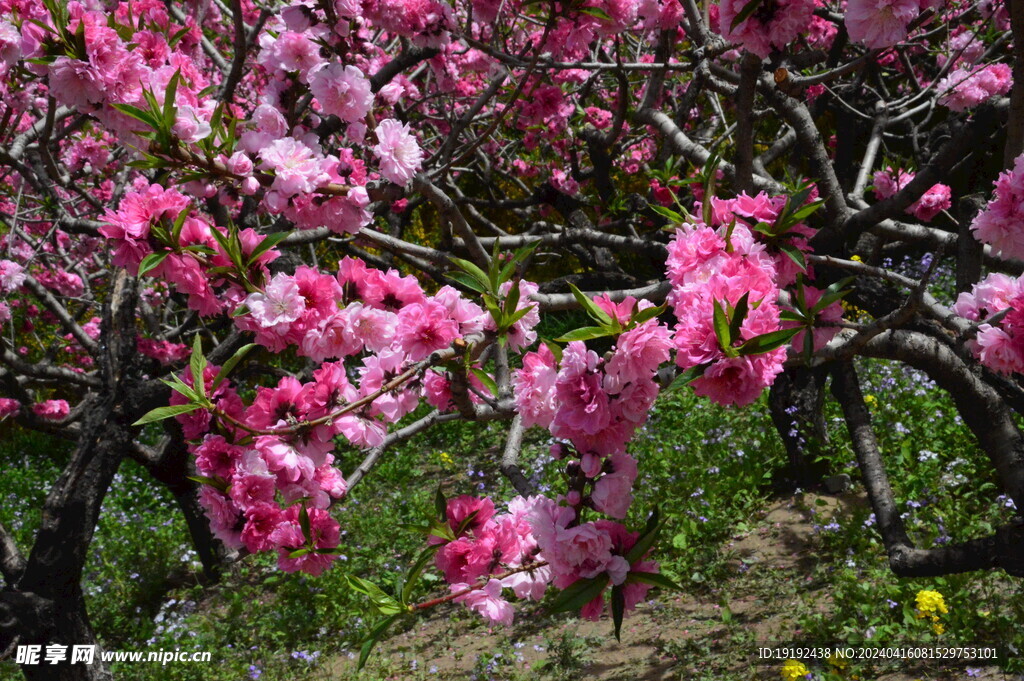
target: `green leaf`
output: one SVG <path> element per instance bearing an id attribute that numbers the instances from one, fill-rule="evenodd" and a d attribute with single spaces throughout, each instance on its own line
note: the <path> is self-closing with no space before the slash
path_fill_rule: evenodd
<path id="1" fill-rule="evenodd" d="M 702 171 L 704 175 L 703 184 L 704 193 L 702 203 L 702 217 L 705 225 L 712 226 L 713 210 L 711 199 L 715 197 L 715 190 L 717 179 L 717 169 L 720 162 L 720 156 L 715 152 L 708 159 Z"/>
<path id="2" fill-rule="evenodd" d="M 614 629 L 614 633 L 617 641 L 621 641 L 620 633 L 625 609 L 624 586 L 620 584 L 613 587 L 611 593 L 611 607 Z"/>
<path id="3" fill-rule="evenodd" d="M 313 544 L 313 541 L 311 533 L 310 519 L 308 513 L 305 503 L 302 503 L 300 507 L 299 516 L 300 527 L 307 544 Z"/>
<path id="4" fill-rule="evenodd" d="M 707 362 L 687 369 L 676 376 L 672 382 L 663 392 L 672 392 L 681 389 L 693 381 L 703 376 L 706 370 L 711 366 L 712 362 Z"/>
<path id="5" fill-rule="evenodd" d="M 399 617 L 400 613 L 390 616 L 374 625 L 361 647 L 357 670 L 362 670 L 365 665 L 372 650 L 377 643 L 383 636 L 387 630 Z"/>
<path id="6" fill-rule="evenodd" d="M 548 608 L 549 613 L 577 611 L 602 593 L 610 580 L 608 574 L 602 574 L 592 578 L 578 580 L 557 595 L 552 601 Z"/>
<path id="7" fill-rule="evenodd" d="M 730 325 L 728 319 L 722 306 L 718 300 L 713 300 L 713 327 L 720 346 L 723 350 L 732 348 L 732 337 L 730 331 Z"/>
<path id="8" fill-rule="evenodd" d="M 445 276 L 462 285 L 472 290 L 482 293 L 486 291 L 486 287 L 482 284 L 474 277 L 465 272 L 448 272 Z"/>
<path id="9" fill-rule="evenodd" d="M 211 386 L 212 391 L 216 390 L 234 368 L 245 356 L 250 351 L 258 345 L 256 344 L 246 344 L 237 350 L 221 367 L 217 375 L 214 379 Z"/>
<path id="10" fill-rule="evenodd" d="M 166 130 L 170 131 L 173 127 L 175 122 L 177 113 L 176 100 L 176 93 L 181 77 L 181 71 L 179 67 L 168 81 L 164 97 L 163 119 Z"/>
<path id="11" fill-rule="evenodd" d="M 782 310 L 780 313 L 780 320 L 806 323 L 807 318 L 798 312 L 791 310 Z"/>
<path id="12" fill-rule="evenodd" d="M 408 608 L 403 606 L 396 600 L 385 592 L 379 587 L 371 582 L 352 575 L 345 575 L 351 589 L 368 596 L 375 610 L 384 616 L 397 614 L 408 611 Z"/>
<path id="13" fill-rule="evenodd" d="M 149 112 L 137 107 L 131 105 L 114 103 L 116 104 L 110 104 L 117 110 L 150 126 L 150 128 L 157 129 L 158 123 L 155 117 Z"/>
<path id="14" fill-rule="evenodd" d="M 745 292 L 733 310 L 731 318 L 729 322 L 729 339 L 738 339 L 741 337 L 740 333 L 743 321 L 747 315 L 749 306 L 748 304 L 749 292 Z"/>
<path id="15" fill-rule="evenodd" d="M 484 370 L 477 368 L 471 368 L 471 371 L 492 394 L 494 397 L 498 397 L 499 389 L 497 384 Z"/>
<path id="16" fill-rule="evenodd" d="M 640 582 L 675 591 L 682 591 L 682 588 L 667 577 L 661 574 L 637 571 L 628 573 L 625 583 L 633 583 Z"/>
<path id="17" fill-rule="evenodd" d="M 659 316 L 666 311 L 667 305 L 664 304 L 659 306 L 653 306 L 639 311 L 634 314 L 631 320 L 631 324 L 634 326 L 638 326 L 646 322 Z"/>
<path id="18" fill-rule="evenodd" d="M 402 604 L 408 605 L 420 577 L 439 547 L 434 546 L 424 549 L 409 571 L 404 585 L 401 591 L 401 600 Z"/>
<path id="19" fill-rule="evenodd" d="M 606 11 L 596 7 L 587 7 L 579 10 L 580 14 L 584 14 L 608 21 L 612 21 L 612 19 Z"/>
<path id="20" fill-rule="evenodd" d="M 591 326 L 585 327 L 571 331 L 556 339 L 557 342 L 565 343 L 575 341 L 585 341 L 597 338 L 613 335 L 606 327 Z"/>
<path id="21" fill-rule="evenodd" d="M 172 375 L 170 379 L 159 379 L 167 386 L 185 396 L 191 402 L 201 403 L 201 399 L 198 393 L 192 387 L 185 383 L 176 375 Z"/>
<path id="22" fill-rule="evenodd" d="M 192 352 L 190 359 L 190 364 L 191 374 L 193 378 L 193 388 L 198 393 L 200 397 L 205 397 L 205 387 L 204 372 L 208 363 L 202 351 L 202 343 L 200 335 L 197 333 L 194 337 Z"/>
<path id="23" fill-rule="evenodd" d="M 569 285 L 574 297 L 584 310 L 596 321 L 609 327 L 614 326 L 614 322 L 610 316 L 595 303 L 592 299 L 587 296 L 574 285 L 570 283 Z"/>
<path id="24" fill-rule="evenodd" d="M 291 232 L 276 232 L 266 236 L 253 250 L 250 254 L 247 261 L 247 266 L 251 266 L 261 255 L 273 248 L 287 237 Z"/>
<path id="25" fill-rule="evenodd" d="M 469 261 L 459 258 L 453 257 L 449 257 L 450 261 L 476 280 L 481 286 L 483 291 L 490 292 L 497 295 L 497 291 L 492 289 L 489 275 L 482 270 L 479 266 Z"/>
<path id="26" fill-rule="evenodd" d="M 786 344 L 797 334 L 804 329 L 796 328 L 784 329 L 757 336 L 749 340 L 738 348 L 739 354 L 744 355 L 760 354 L 769 352 Z"/>
<path id="27" fill-rule="evenodd" d="M 227 491 L 229 487 L 229 483 L 222 478 L 197 475 L 198 476 L 187 476 L 188 479 L 201 484 L 210 486 L 223 492 Z"/>
<path id="28" fill-rule="evenodd" d="M 199 409 L 201 405 L 197 404 L 185 404 L 183 405 L 175 405 L 160 407 L 152 410 L 131 425 L 138 426 L 172 417 Z"/>
<path id="29" fill-rule="evenodd" d="M 779 244 L 779 250 L 785 254 L 799 266 L 802 271 L 806 272 L 806 262 L 805 257 L 802 251 L 794 245 L 790 244 Z"/>
<path id="30" fill-rule="evenodd" d="M 664 206 L 649 204 L 649 208 L 654 212 L 664 217 L 674 224 L 682 224 L 687 222 L 686 218 L 681 214 Z"/>
<path id="31" fill-rule="evenodd" d="M 556 342 L 542 339 L 543 344 L 548 347 L 557 363 L 561 362 L 563 352 L 561 347 Z"/>
<path id="32" fill-rule="evenodd" d="M 157 267 L 171 254 L 171 251 L 164 251 L 156 253 L 151 253 L 143 258 L 143 259 L 140 263 L 137 276 L 141 277 Z"/>
<path id="33" fill-rule="evenodd" d="M 434 497 L 434 506 L 437 517 L 442 522 L 447 522 L 447 502 L 440 486 L 439 485 Z"/>
<path id="34" fill-rule="evenodd" d="M 538 248 L 541 242 L 538 240 L 522 247 L 516 250 L 512 257 L 501 270 L 499 277 L 499 285 L 510 279 L 516 266 L 523 261 Z"/>
<path id="35" fill-rule="evenodd" d="M 661 524 L 657 507 L 655 507 L 648 519 L 647 525 L 644 532 L 627 554 L 625 558 L 630 565 L 642 559 L 645 554 L 650 550 L 656 540 L 661 528 Z"/>
<path id="36" fill-rule="evenodd" d="M 749 0 L 746 5 L 744 5 L 740 12 L 735 16 L 730 25 L 730 31 L 733 31 L 741 23 L 752 15 L 758 8 L 761 4 L 762 0 Z"/>
<path id="37" fill-rule="evenodd" d="M 811 215 L 824 205 L 824 200 L 817 200 L 799 209 L 789 216 L 790 226 L 803 222 Z"/>
<path id="38" fill-rule="evenodd" d="M 172 236 L 171 245 L 176 247 L 180 245 L 180 235 L 184 224 L 191 212 L 187 209 L 182 209 L 174 221 L 171 234 Z"/>
<path id="39" fill-rule="evenodd" d="M 531 305 L 521 308 L 512 313 L 511 316 L 507 317 L 505 321 L 506 323 L 506 327 L 511 327 L 522 318 L 531 312 L 536 307 L 535 303 Z"/>

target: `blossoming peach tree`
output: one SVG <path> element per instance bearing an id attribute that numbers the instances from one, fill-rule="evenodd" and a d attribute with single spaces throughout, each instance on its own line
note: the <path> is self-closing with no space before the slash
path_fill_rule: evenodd
<path id="1" fill-rule="evenodd" d="M 851 360 L 858 355 L 901 361 L 924 371 L 950 393 L 1016 506 L 1024 506 L 1024 441 L 1014 414 L 1024 408 L 1024 286 L 1018 278 L 1024 256 L 1024 91 L 1024 5 L 988 0 L 706 0 L 303 0 L 299 2 L 3 0 L 0 24 L 0 324 L 0 414 L 5 421 L 74 441 L 74 454 L 49 494 L 33 546 L 22 547 L 0 527 L 0 649 L 28 642 L 79 644 L 93 641 L 78 580 L 104 495 L 125 456 L 139 461 L 174 492 L 209 570 L 229 554 L 273 552 L 281 569 L 319 575 L 336 561 L 345 517 L 333 509 L 396 443 L 444 421 L 504 421 L 509 427 L 499 466 L 521 495 L 510 500 L 442 495 L 423 528 L 425 546 L 394 593 L 356 575 L 348 579 L 377 614 L 362 659 L 395 620 L 445 601 L 459 601 L 492 622 L 511 623 L 518 602 L 546 599 L 546 608 L 596 618 L 609 611 L 615 629 L 652 587 L 675 588 L 658 570 L 658 510 L 642 528 L 624 524 L 642 463 L 629 455 L 629 442 L 661 391 L 685 388 L 722 405 L 749 406 L 765 391 L 799 484 L 821 477 L 813 455 L 826 443 L 821 408 L 829 375 L 894 572 L 904 576 L 1000 568 L 1020 576 L 1023 543 L 1019 523 L 960 544 L 918 549 L 904 531 Z M 537 494 L 517 462 L 525 428 L 549 430 L 565 485 L 554 497 Z M 97 678 L 108 674 L 102 665 L 24 666 L 28 678 Z M 543 315 L 580 309 L 589 322 L 554 339 L 540 334 Z M 931 285 L 942 268 L 955 271 L 959 299 L 949 308 Z M 419 577 L 438 569 L 449 589 L 429 595 Z M 347 471 L 338 466 L 338 449 L 362 452 L 362 463 Z"/>

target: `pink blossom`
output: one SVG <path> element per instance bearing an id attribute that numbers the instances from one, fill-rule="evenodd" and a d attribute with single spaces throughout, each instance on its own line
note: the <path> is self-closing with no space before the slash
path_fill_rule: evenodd
<path id="1" fill-rule="evenodd" d="M 609 398 L 603 388 L 601 375 L 595 370 L 599 357 L 592 351 L 588 351 L 582 341 L 571 341 L 564 350 L 561 368 L 557 376 L 555 389 L 559 405 L 552 424 L 552 434 L 570 439 L 578 432 L 592 436 L 607 427 L 610 421 Z"/>
<path id="2" fill-rule="evenodd" d="M 509 626 L 513 623 L 514 610 L 510 603 L 502 597 L 502 582 L 496 579 L 490 579 L 482 589 L 475 589 L 455 598 L 455 602 L 461 602 L 491 622 Z M 450 586 L 452 593 L 457 593 L 473 587 L 465 583 L 458 583 Z"/>
<path id="3" fill-rule="evenodd" d="M 22 286 L 26 278 L 24 268 L 16 262 L 5 259 L 0 259 L 0 293 L 10 293 Z"/>
<path id="4" fill-rule="evenodd" d="M 744 406 L 753 403 L 770 382 L 766 382 L 766 378 L 773 379 L 782 369 L 780 361 L 766 367 L 764 361 L 755 356 L 746 356 L 724 359 L 711 365 L 702 376 L 692 382 L 695 394 L 708 397 L 714 402 L 725 405 Z M 766 368 L 773 372 L 766 376 Z"/>
<path id="5" fill-rule="evenodd" d="M 240 529 L 238 525 L 239 511 L 224 494 L 213 487 L 208 485 L 202 485 L 199 492 L 199 502 L 203 507 L 210 522 L 210 526 L 215 536 L 231 548 L 239 548 L 243 546 Z"/>
<path id="6" fill-rule="evenodd" d="M 747 3 L 747 0 L 722 0 L 720 6 L 720 23 L 722 35 L 730 41 L 738 43 L 751 52 L 763 58 L 767 57 L 773 49 L 780 50 L 807 28 L 813 15 L 814 0 L 775 0 L 763 2 L 760 9 L 733 28 L 732 23 Z"/>
<path id="7" fill-rule="evenodd" d="M 374 102 L 369 82 L 360 70 L 354 66 L 334 63 L 312 71 L 310 79 L 310 88 L 325 113 L 337 116 L 344 121 L 350 123 L 363 120 Z"/>
<path id="8" fill-rule="evenodd" d="M 380 161 L 381 174 L 387 179 L 399 185 L 405 186 L 420 169 L 423 159 L 422 151 L 408 125 L 392 119 L 387 119 L 380 122 L 376 129 L 378 144 L 371 149 Z"/>
<path id="9" fill-rule="evenodd" d="M 999 63 L 983 66 L 961 66 L 953 70 L 935 85 L 936 89 L 941 95 L 938 102 L 953 111 L 958 112 L 973 108 L 993 96 L 1007 94 L 1013 85 L 1012 71 L 1010 65 Z"/>
<path id="10" fill-rule="evenodd" d="M 207 435 L 199 446 L 194 448 L 193 453 L 196 458 L 196 467 L 202 475 L 209 477 L 219 476 L 225 479 L 230 479 L 237 463 L 241 461 L 244 450 L 240 447 L 230 443 L 222 435 Z"/>
<path id="11" fill-rule="evenodd" d="M 4 419 L 10 416 L 15 415 L 20 412 L 20 404 L 17 400 L 9 398 L 0 398 L 0 419 Z"/>
<path id="12" fill-rule="evenodd" d="M 290 137 L 275 140 L 260 151 L 261 167 L 274 171 L 273 189 L 285 197 L 289 197 L 314 191 L 320 184 L 326 182 L 327 178 L 321 167 L 321 163 L 312 150 L 301 142 Z"/>
<path id="13" fill-rule="evenodd" d="M 67 417 L 69 413 L 69 405 L 67 401 L 62 399 L 52 399 L 33 405 L 33 412 L 40 417 L 49 420 L 61 420 Z"/>
<path id="14" fill-rule="evenodd" d="M 457 323 L 449 317 L 444 306 L 433 300 L 404 307 L 399 311 L 396 329 L 396 341 L 412 361 L 418 361 L 426 358 L 433 352 L 450 346 L 459 333 Z"/>
<path id="15" fill-rule="evenodd" d="M 1002 329 L 988 324 L 982 324 L 979 328 L 976 343 L 976 348 L 979 358 L 984 365 L 996 371 L 1003 373 L 1024 372 L 1024 358 L 1021 354 L 1021 348 L 1011 335 Z"/>
<path id="16" fill-rule="evenodd" d="M 847 4 L 845 23 L 851 40 L 864 43 L 870 49 L 880 49 L 892 46 L 906 38 L 908 24 L 919 14 L 919 0 L 849 0 Z"/>
<path id="17" fill-rule="evenodd" d="M 637 475 L 637 465 L 635 460 L 627 454 L 615 454 L 607 460 L 605 467 L 607 472 L 596 481 L 591 497 L 596 509 L 612 517 L 619 518 L 624 518 L 632 502 L 631 490 Z"/>
<path id="18" fill-rule="evenodd" d="M 991 245 L 996 256 L 1007 258 L 1024 259 L 1024 180 L 1024 154 L 1015 159 L 1013 168 L 1000 174 L 995 183 L 994 196 L 986 208 L 977 215 L 971 225 L 971 229 L 978 240 Z"/>
<path id="19" fill-rule="evenodd" d="M 241 540 L 249 552 L 256 552 L 268 550 L 274 548 L 274 543 L 270 538 L 284 520 L 284 515 L 279 507 L 272 503 L 257 503 L 245 509 L 245 523 L 241 533 Z"/>
<path id="20" fill-rule="evenodd" d="M 278 274 L 271 280 L 262 293 L 258 292 L 250 294 L 245 301 L 253 319 L 262 328 L 271 328 L 292 323 L 298 319 L 306 309 L 305 299 L 300 295 L 297 281 L 293 276 Z"/>

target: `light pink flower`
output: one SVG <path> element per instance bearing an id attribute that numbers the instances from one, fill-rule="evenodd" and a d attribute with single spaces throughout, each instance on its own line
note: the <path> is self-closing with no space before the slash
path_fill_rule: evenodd
<path id="1" fill-rule="evenodd" d="M 291 137 L 286 137 L 273 141 L 259 152 L 262 168 L 274 171 L 275 175 L 272 189 L 287 197 L 314 191 L 320 184 L 326 182 L 328 178 L 321 168 L 321 159 L 317 158 L 313 151 L 301 142 Z"/>
<path id="2" fill-rule="evenodd" d="M 0 293 L 9 293 L 14 291 L 21 287 L 26 278 L 24 267 L 14 261 L 3 259 L 0 262 Z"/>
<path id="3" fill-rule="evenodd" d="M 405 186 L 420 169 L 423 159 L 423 153 L 408 125 L 392 119 L 387 119 L 379 122 L 376 132 L 378 144 L 371 149 L 380 160 L 380 171 L 385 178 L 399 185 Z"/>
<path id="4" fill-rule="evenodd" d="M 282 274 L 278 274 L 271 280 L 262 293 L 258 292 L 250 294 L 245 301 L 253 319 L 263 328 L 269 328 L 291 323 L 299 319 L 305 309 L 305 299 L 300 295 L 298 285 L 294 277 Z"/>
<path id="5" fill-rule="evenodd" d="M 845 22 L 851 40 L 864 43 L 870 49 L 880 49 L 892 46 L 906 38 L 908 25 L 919 13 L 919 0 L 849 0 L 846 11 Z"/>
<path id="6" fill-rule="evenodd" d="M 314 70 L 310 78 L 310 89 L 321 105 L 324 113 L 337 116 L 344 121 L 350 123 L 362 120 L 369 111 L 373 101 L 373 96 L 369 82 L 360 70 L 354 66 L 334 63 Z"/>
<path id="7" fill-rule="evenodd" d="M 510 603 L 502 597 L 502 582 L 491 578 L 483 588 L 474 590 L 455 598 L 455 602 L 462 602 L 473 611 L 477 612 L 490 622 L 501 624 L 509 626 L 513 623 L 514 610 Z M 458 583 L 451 586 L 451 591 L 455 593 L 471 587 L 465 583 Z"/>

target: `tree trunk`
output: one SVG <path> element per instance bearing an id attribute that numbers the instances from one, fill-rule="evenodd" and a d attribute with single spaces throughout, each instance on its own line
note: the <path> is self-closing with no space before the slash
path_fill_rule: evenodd
<path id="1" fill-rule="evenodd" d="M 790 458 L 784 484 L 788 487 L 806 488 L 819 483 L 829 473 L 827 464 L 819 459 L 827 442 L 827 433 L 823 416 L 824 394 L 824 385 L 828 372 L 824 367 L 809 369 L 802 367 L 791 367 L 778 376 L 769 393 L 769 404 L 772 420 Z"/>

